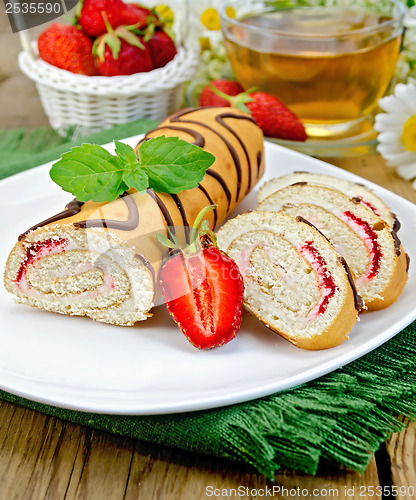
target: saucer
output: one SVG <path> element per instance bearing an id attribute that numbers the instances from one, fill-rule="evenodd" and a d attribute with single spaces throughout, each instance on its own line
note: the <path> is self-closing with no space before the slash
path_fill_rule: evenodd
<path id="1" fill-rule="evenodd" d="M 377 138 L 377 133 L 374 129 L 372 123 L 368 120 L 360 130 L 356 130 L 356 133 L 350 136 L 340 136 L 333 138 L 312 138 L 305 141 L 296 141 L 266 137 L 266 140 L 310 156 L 329 158 L 337 158 L 359 156 L 369 154 L 374 154 L 378 143 Z"/>

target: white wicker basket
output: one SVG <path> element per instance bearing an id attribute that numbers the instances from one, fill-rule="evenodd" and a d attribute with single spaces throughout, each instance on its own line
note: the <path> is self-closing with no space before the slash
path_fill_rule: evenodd
<path id="1" fill-rule="evenodd" d="M 77 133 L 88 134 L 141 118 L 160 120 L 180 107 L 183 95 L 182 89 L 183 83 L 192 78 L 199 60 L 197 46 L 189 39 L 178 45 L 177 56 L 164 67 L 149 72 L 123 76 L 108 77 L 79 75 L 54 67 L 38 57 L 36 42 L 29 43 L 24 32 L 21 37 L 23 50 L 19 55 L 18 61 L 21 71 L 36 83 L 42 104 L 52 126 L 58 133 L 65 134 L 71 126 L 77 126 Z"/>

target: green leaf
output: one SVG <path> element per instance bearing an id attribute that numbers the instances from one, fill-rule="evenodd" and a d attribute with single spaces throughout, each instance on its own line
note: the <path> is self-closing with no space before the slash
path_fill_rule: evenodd
<path id="1" fill-rule="evenodd" d="M 162 137 L 152 138 L 142 143 L 139 148 L 139 160 L 142 167 L 149 177 L 149 187 L 158 192 L 178 193 L 184 190 L 196 187 L 203 178 L 207 169 L 215 162 L 215 156 L 201 148 L 175 137 Z"/>
<path id="2" fill-rule="evenodd" d="M 156 236 L 159 242 L 163 245 L 169 248 L 176 248 L 176 245 L 172 242 L 165 236 L 159 233 L 156 233 Z"/>
<path id="3" fill-rule="evenodd" d="M 63 154 L 60 160 L 54 163 L 50 171 L 50 176 L 62 189 L 71 193 L 80 201 L 90 201 L 99 202 L 112 201 L 130 188 L 134 188 L 142 194 L 148 187 L 160 192 L 175 193 L 196 187 L 204 176 L 207 169 L 216 160 L 213 155 L 196 146 L 175 137 L 166 138 L 162 136 L 146 141 L 139 146 L 140 164 L 133 148 L 119 141 L 115 141 L 115 148 L 116 156 L 112 155 L 105 149 L 97 145 L 85 144 L 73 148 L 68 152 Z"/>
<path id="4" fill-rule="evenodd" d="M 123 180 L 128 187 L 134 188 L 142 194 L 149 186 L 149 181 L 148 177 L 146 173 L 139 165 L 136 169 L 124 171 L 123 176 Z"/>
<path id="5" fill-rule="evenodd" d="M 129 45 L 137 47 L 141 49 L 141 50 L 145 50 L 145 47 L 137 36 L 124 26 L 121 26 L 116 29 L 116 32 L 117 36 L 127 42 Z"/>
<path id="6" fill-rule="evenodd" d="M 115 151 L 119 161 L 119 164 L 123 167 L 131 166 L 134 167 L 139 165 L 135 150 L 130 146 L 126 144 L 119 141 L 115 140 Z"/>
<path id="7" fill-rule="evenodd" d="M 72 193 L 80 201 L 87 201 L 91 200 L 97 202 L 112 201 L 125 191 L 127 187 L 123 181 L 123 170 L 120 166 L 117 158 L 100 146 L 88 144 L 84 144 L 81 146 L 72 148 L 69 152 L 63 154 L 61 158 L 58 162 L 54 163 L 50 171 L 50 176 L 54 182 L 61 186 L 63 190 Z"/>

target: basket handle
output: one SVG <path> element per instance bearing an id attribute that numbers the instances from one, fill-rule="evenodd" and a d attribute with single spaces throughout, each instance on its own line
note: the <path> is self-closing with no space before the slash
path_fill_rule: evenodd
<path id="1" fill-rule="evenodd" d="M 29 35 L 26 29 L 25 31 L 19 31 L 19 36 L 21 44 L 23 49 L 29 56 L 32 60 L 36 60 L 37 58 L 33 49 Z"/>

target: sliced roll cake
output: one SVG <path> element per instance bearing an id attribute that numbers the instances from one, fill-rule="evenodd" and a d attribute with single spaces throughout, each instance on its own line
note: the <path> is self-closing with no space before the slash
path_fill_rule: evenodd
<path id="1" fill-rule="evenodd" d="M 361 306 L 359 297 L 355 294 L 354 283 L 345 263 L 325 237 L 303 220 L 282 214 L 262 211 L 255 211 L 240 215 L 226 223 L 217 234 L 218 246 L 237 262 L 243 277 L 245 286 L 244 303 L 246 308 L 257 317 L 269 328 L 299 347 L 312 350 L 329 348 L 337 345 L 347 338 L 357 318 L 357 311 Z"/>
<path id="2" fill-rule="evenodd" d="M 365 308 L 369 310 L 376 310 L 386 308 L 396 300 L 402 292 L 407 280 L 408 257 L 404 251 L 396 234 L 388 224 L 358 200 L 352 199 L 336 190 L 326 187 L 300 183 L 288 186 L 270 195 L 260 203 L 257 210 L 268 210 L 305 218 L 325 235 L 331 242 L 340 255 L 344 256 L 356 279 L 357 290 L 364 300 Z"/>
<path id="3" fill-rule="evenodd" d="M 22 234 L 9 256 L 6 266 L 4 280 L 6 289 L 17 297 L 18 302 L 54 312 L 91 317 L 96 320 L 117 325 L 131 325 L 148 317 L 154 302 L 158 273 L 167 249 L 158 242 L 156 233 L 168 236 L 169 229 L 180 238 L 193 223 L 198 213 L 208 205 L 215 204 L 217 208 L 206 215 L 211 228 L 217 227 L 254 186 L 264 171 L 264 148 L 262 131 L 248 114 L 228 108 L 196 108 L 181 111 L 171 116 L 156 129 L 150 132 L 146 138 L 161 136 L 178 137 L 199 146 L 212 153 L 216 158 L 197 187 L 176 194 L 160 193 L 148 190 L 142 195 L 133 188 L 114 201 L 100 203 L 89 201 L 85 203 L 73 201 L 60 213 L 35 225 Z"/>
<path id="4" fill-rule="evenodd" d="M 135 248 L 124 241 L 115 234 L 102 228 L 78 228 L 72 224 L 60 225 L 51 224 L 31 232 L 15 246 L 6 263 L 5 284 L 7 290 L 16 295 L 18 302 L 49 311 L 70 315 L 87 316 L 95 320 L 111 324 L 132 325 L 137 321 L 146 319 L 153 304 L 153 276 L 143 259 L 137 257 Z"/>
<path id="5" fill-rule="evenodd" d="M 258 191 L 257 196 L 258 204 L 271 194 L 287 186 L 298 183 L 305 183 L 327 187 L 335 189 L 361 203 L 372 210 L 376 215 L 384 220 L 397 232 L 400 227 L 400 223 L 387 204 L 379 197 L 363 185 L 337 177 L 324 174 L 305 172 L 296 172 L 271 179 L 262 185 Z"/>

